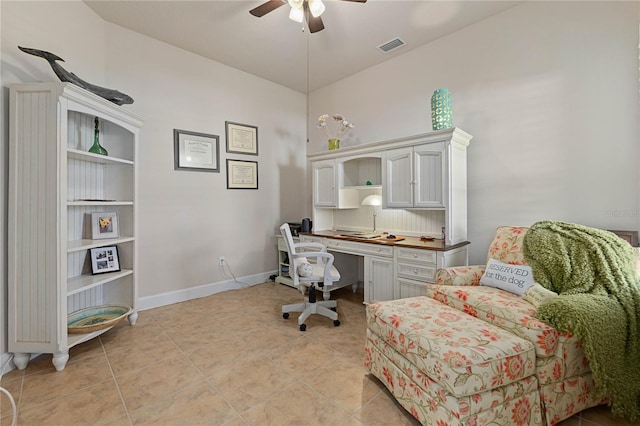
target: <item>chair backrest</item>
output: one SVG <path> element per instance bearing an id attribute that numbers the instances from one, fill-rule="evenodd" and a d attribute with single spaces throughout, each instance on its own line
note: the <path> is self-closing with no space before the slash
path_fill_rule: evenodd
<path id="1" fill-rule="evenodd" d="M 289 224 L 287 223 L 283 223 L 280 227 L 281 234 L 286 244 L 289 255 L 296 254 L 295 243 L 294 243 Z"/>
<path id="2" fill-rule="evenodd" d="M 504 263 L 513 264 L 526 264 L 523 253 L 523 242 L 525 234 L 529 228 L 520 226 L 502 226 L 497 228 L 495 237 L 490 245 L 488 253 L 487 260 L 494 259 Z"/>
<path id="3" fill-rule="evenodd" d="M 289 271 L 289 275 L 293 281 L 294 286 L 298 288 L 300 281 L 298 274 L 297 269 L 299 263 L 296 255 L 298 254 L 296 251 L 295 243 L 292 236 L 289 224 L 285 223 L 280 226 L 281 234 L 287 247 L 288 255 Z"/>

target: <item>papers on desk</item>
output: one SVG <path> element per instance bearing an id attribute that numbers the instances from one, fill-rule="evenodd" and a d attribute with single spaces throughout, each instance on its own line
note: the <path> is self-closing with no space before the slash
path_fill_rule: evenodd
<path id="1" fill-rule="evenodd" d="M 373 239 L 378 238 L 382 235 L 378 234 L 372 233 L 354 232 L 356 231 L 352 232 L 349 232 L 341 233 L 340 236 L 347 237 L 356 238 L 369 239 Z"/>

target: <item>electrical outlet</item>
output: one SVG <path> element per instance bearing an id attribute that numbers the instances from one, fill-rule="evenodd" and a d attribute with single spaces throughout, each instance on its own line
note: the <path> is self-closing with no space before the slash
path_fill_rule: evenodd
<path id="1" fill-rule="evenodd" d="M 226 263 L 225 257 L 224 256 L 220 256 L 219 259 L 219 266 L 224 266 Z"/>

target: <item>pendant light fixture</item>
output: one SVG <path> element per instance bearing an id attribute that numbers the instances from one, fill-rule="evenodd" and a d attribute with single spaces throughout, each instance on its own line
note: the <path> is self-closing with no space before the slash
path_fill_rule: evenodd
<path id="1" fill-rule="evenodd" d="M 321 16 L 325 12 L 326 8 L 322 0 L 286 0 L 291 7 L 289 18 L 294 21 L 299 23 L 303 22 L 304 16 L 304 9 L 305 3 L 306 1 L 310 12 L 312 16 L 316 18 Z"/>
<path id="2" fill-rule="evenodd" d="M 304 11 L 303 7 L 304 3 L 304 0 L 288 0 L 288 2 L 291 7 L 289 18 L 295 22 L 302 23 L 304 18 Z"/>

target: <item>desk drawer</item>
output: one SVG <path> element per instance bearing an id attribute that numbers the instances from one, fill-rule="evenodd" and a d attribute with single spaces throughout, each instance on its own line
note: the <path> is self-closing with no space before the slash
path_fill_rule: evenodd
<path id="1" fill-rule="evenodd" d="M 426 264 L 436 265 L 437 255 L 435 251 L 429 250 L 419 249 L 401 248 L 397 248 L 397 257 L 398 261 L 409 261 L 418 262 Z"/>
<path id="2" fill-rule="evenodd" d="M 326 243 L 328 248 L 335 251 L 342 251 L 348 253 L 357 253 L 367 255 L 372 255 L 384 257 L 393 257 L 393 246 L 388 246 L 371 243 L 363 243 L 327 238 Z"/>
<path id="3" fill-rule="evenodd" d="M 436 265 L 428 265 L 422 264 L 422 265 L 398 262 L 397 265 L 397 276 L 417 280 L 428 282 L 434 282 L 436 273 Z"/>
<path id="4" fill-rule="evenodd" d="M 298 237 L 300 238 L 300 242 L 307 243 L 319 243 L 325 245 L 326 245 L 326 243 L 322 237 L 316 237 L 304 235 L 305 236 Z"/>

